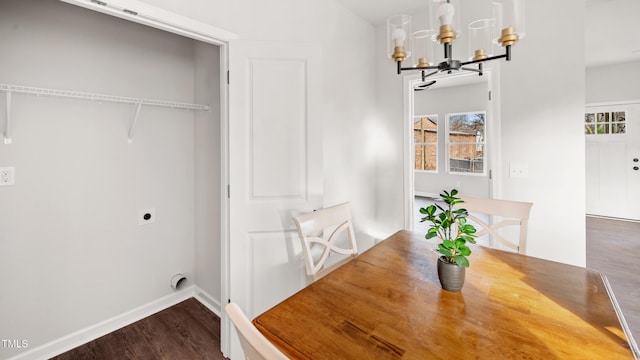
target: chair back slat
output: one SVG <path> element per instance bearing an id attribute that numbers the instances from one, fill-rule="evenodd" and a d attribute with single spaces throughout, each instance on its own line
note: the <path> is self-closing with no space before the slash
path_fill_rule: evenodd
<path id="1" fill-rule="evenodd" d="M 302 245 L 304 261 L 307 274 L 312 277 L 314 281 L 320 278 L 352 258 L 358 254 L 356 239 L 351 217 L 350 207 L 348 203 L 340 204 L 297 216 L 293 218 Z M 329 266 L 326 265 L 331 252 L 346 255 L 347 257 L 333 263 Z M 347 241 L 346 245 L 338 244 L 339 234 L 346 233 Z M 332 232 L 327 236 L 323 236 L 322 232 L 331 229 Z"/>
<path id="2" fill-rule="evenodd" d="M 476 234 L 478 236 L 482 236 L 487 234 L 491 235 L 493 240 L 512 250 L 522 254 L 526 254 L 528 223 L 531 208 L 533 204 L 529 202 L 525 202 L 464 196 L 460 196 L 464 203 L 459 204 L 457 208 L 465 208 L 469 213 L 469 219 L 474 221 L 479 228 Z M 517 243 L 507 240 L 498 230 L 508 226 L 518 226 L 519 228 Z M 472 213 L 484 214 L 489 215 L 492 220 L 487 224 Z"/>

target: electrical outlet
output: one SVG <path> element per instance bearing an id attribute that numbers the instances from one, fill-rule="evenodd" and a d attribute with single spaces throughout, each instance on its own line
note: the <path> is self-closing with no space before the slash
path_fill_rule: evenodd
<path id="1" fill-rule="evenodd" d="M 156 220 L 156 212 L 155 208 L 148 208 L 144 209 L 140 209 L 138 212 L 138 221 L 139 225 L 144 225 L 154 223 Z"/>
<path id="2" fill-rule="evenodd" d="M 1 167 L 0 170 L 0 186 L 4 186 L 15 185 L 15 168 L 13 167 Z"/>

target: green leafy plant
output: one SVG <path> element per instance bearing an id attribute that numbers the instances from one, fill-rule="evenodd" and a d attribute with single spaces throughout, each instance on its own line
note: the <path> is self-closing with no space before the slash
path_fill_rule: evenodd
<path id="1" fill-rule="evenodd" d="M 445 261 L 451 263 L 455 263 L 463 267 L 469 267 L 469 261 L 467 258 L 471 253 L 471 249 L 467 246 L 467 242 L 474 244 L 476 243 L 475 238 L 476 228 L 472 225 L 467 223 L 468 210 L 455 206 L 464 202 L 461 198 L 457 197 L 458 191 L 454 188 L 450 192 L 444 191 L 440 196 L 441 200 L 446 204 L 445 208 L 437 203 L 426 208 L 420 208 L 420 214 L 426 215 L 421 219 L 421 223 L 427 221 L 432 224 L 425 235 L 426 239 L 438 238 L 442 240 L 438 246 L 438 250 L 443 256 Z"/>

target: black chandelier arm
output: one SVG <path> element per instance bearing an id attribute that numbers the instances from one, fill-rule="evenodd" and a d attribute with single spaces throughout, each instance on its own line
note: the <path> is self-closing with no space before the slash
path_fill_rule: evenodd
<path id="1" fill-rule="evenodd" d="M 419 70 L 433 70 L 438 69 L 438 65 L 434 65 L 432 66 L 425 66 L 407 67 L 399 67 L 399 70 L 403 71 L 407 71 L 414 70 L 414 71 Z"/>
<path id="2" fill-rule="evenodd" d="M 480 75 L 482 75 L 482 71 L 479 69 L 470 68 L 466 67 L 461 67 L 460 70 L 462 70 L 476 72 L 480 73 Z"/>
<path id="3" fill-rule="evenodd" d="M 507 62 L 511 60 L 511 45 L 507 45 L 506 47 L 505 45 L 505 53 L 503 54 L 485 58 L 484 59 L 472 60 L 465 62 L 464 62 L 460 65 L 467 65 L 471 64 L 480 63 L 493 60 L 505 58 Z"/>
<path id="4" fill-rule="evenodd" d="M 508 57 L 507 56 L 506 54 L 501 54 L 503 55 L 500 55 L 489 57 L 482 59 L 466 61 L 467 62 L 462 62 L 461 65 L 465 65 L 482 63 L 488 61 L 504 58 Z"/>

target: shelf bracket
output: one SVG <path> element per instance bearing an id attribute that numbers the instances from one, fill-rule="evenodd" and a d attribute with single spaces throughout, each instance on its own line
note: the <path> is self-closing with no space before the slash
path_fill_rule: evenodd
<path id="1" fill-rule="evenodd" d="M 6 91 L 6 126 L 4 136 L 4 144 L 10 144 L 12 143 L 11 134 L 11 110 L 12 96 L 12 92 L 10 91 Z"/>
<path id="2" fill-rule="evenodd" d="M 131 122 L 128 138 L 128 142 L 130 145 L 133 141 L 133 135 L 136 124 L 138 120 L 142 104 L 138 103 L 136 107 L 135 113 L 133 118 Z"/>

